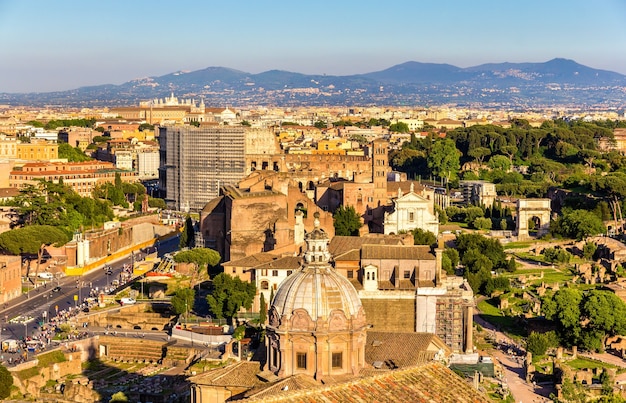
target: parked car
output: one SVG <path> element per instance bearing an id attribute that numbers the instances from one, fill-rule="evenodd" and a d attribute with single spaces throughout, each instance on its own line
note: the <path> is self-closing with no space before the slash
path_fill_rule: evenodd
<path id="1" fill-rule="evenodd" d="M 133 298 L 125 297 L 120 300 L 121 305 L 131 305 L 136 303 L 136 300 Z"/>
<path id="2" fill-rule="evenodd" d="M 54 277 L 52 273 L 46 272 L 42 272 L 38 274 L 38 277 L 44 279 L 53 279 Z"/>

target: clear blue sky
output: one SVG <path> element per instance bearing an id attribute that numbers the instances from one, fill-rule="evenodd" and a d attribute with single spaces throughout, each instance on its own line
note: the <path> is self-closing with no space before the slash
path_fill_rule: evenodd
<path id="1" fill-rule="evenodd" d="M 40 92 L 71 89 L 86 85 L 119 84 L 137 78 L 162 75 L 180 70 L 197 70 L 212 66 L 222 66 L 253 73 L 276 69 L 311 74 L 343 75 L 378 71 L 406 61 L 446 63 L 462 67 L 494 62 L 544 62 L 557 57 L 571 59 L 587 66 L 626 74 L 626 0 L 434 0 L 426 1 L 320 0 L 316 1 L 250 0 L 229 1 L 93 0 L 0 0 L 0 92 Z"/>

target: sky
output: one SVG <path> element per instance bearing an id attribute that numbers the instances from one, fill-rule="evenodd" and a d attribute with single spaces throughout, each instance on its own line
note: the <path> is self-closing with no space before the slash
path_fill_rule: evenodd
<path id="1" fill-rule="evenodd" d="M 573 60 L 589 67 L 626 74 L 626 0 L 389 0 L 385 1 L 355 0 L 313 1 L 253 0 L 226 1 L 190 0 L 165 1 L 156 0 L 0 0 L 0 93 L 44 92 L 73 89 L 88 85 L 119 84 L 138 78 L 159 76 L 178 71 L 191 71 L 217 66 L 231 68 L 254 74 L 275 69 L 308 74 L 346 75 L 379 71 L 404 62 L 445 63 L 461 67 L 504 62 L 544 62 L 559 57 Z"/>

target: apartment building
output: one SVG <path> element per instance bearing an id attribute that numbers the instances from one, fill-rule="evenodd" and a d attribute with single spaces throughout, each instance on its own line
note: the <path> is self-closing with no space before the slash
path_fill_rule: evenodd
<path id="1" fill-rule="evenodd" d="M 21 283 L 21 264 L 22 260 L 20 256 L 0 255 L 0 304 L 9 301 L 14 298 L 16 298 L 22 294 Z"/>
<path id="2" fill-rule="evenodd" d="M 50 141 L 43 139 L 38 139 L 32 138 L 30 143 L 24 143 L 18 142 L 16 146 L 16 158 L 18 159 L 34 161 L 47 161 L 55 159 L 58 159 L 58 144 L 54 141 Z"/>
<path id="3" fill-rule="evenodd" d="M 54 162 L 33 162 L 15 165 L 9 175 L 9 187 L 19 189 L 35 183 L 39 180 L 55 182 L 62 180 L 64 184 L 69 186 L 80 195 L 84 197 L 90 197 L 94 189 L 97 185 L 104 183 L 114 183 L 116 173 L 120 174 L 122 181 L 129 182 L 133 182 L 137 181 L 137 176 L 134 172 L 122 171 L 115 169 L 115 165 L 109 162 L 95 161 L 89 161 L 85 162 L 70 162 L 66 163 Z"/>

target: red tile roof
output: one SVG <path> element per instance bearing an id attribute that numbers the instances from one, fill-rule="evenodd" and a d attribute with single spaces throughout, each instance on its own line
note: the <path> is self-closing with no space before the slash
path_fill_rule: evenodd
<path id="1" fill-rule="evenodd" d="M 442 364 L 433 362 L 400 370 L 385 372 L 381 374 L 330 385 L 292 391 L 278 391 L 273 395 L 260 394 L 256 397 L 242 400 L 246 402 L 289 403 L 313 402 L 320 403 L 366 403 L 370 402 L 389 403 L 399 402 L 434 403 L 487 403 L 492 402 L 487 396 L 477 391 L 468 383 Z"/>

